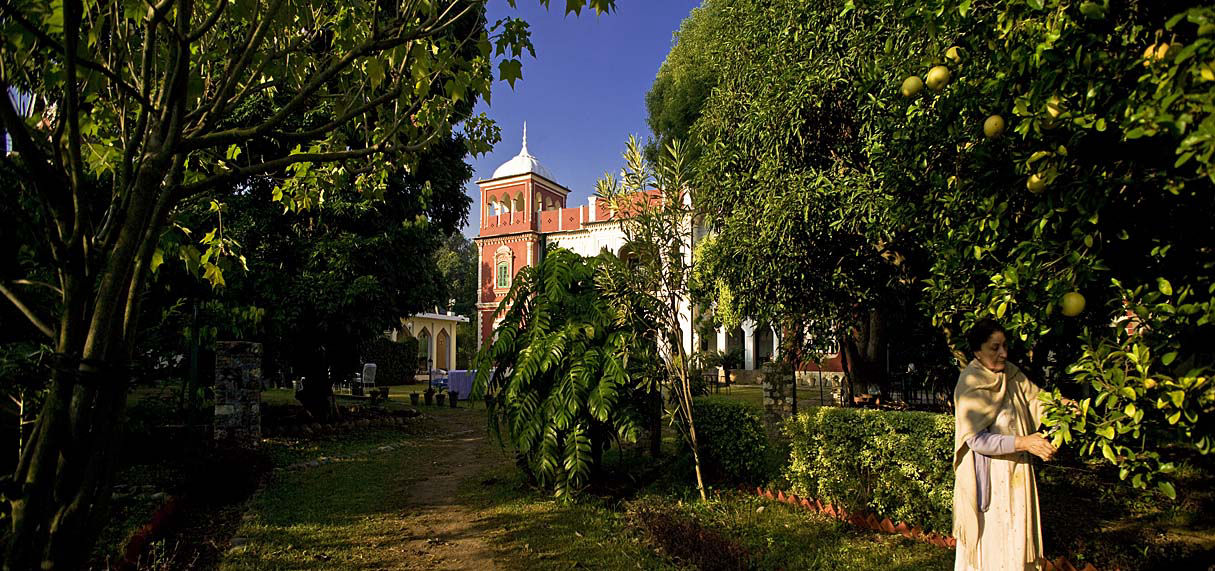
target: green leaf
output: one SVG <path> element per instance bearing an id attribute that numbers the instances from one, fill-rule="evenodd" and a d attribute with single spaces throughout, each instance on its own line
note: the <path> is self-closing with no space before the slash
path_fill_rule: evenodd
<path id="1" fill-rule="evenodd" d="M 1108 443 L 1103 442 L 1101 445 L 1102 453 L 1105 458 L 1111 462 L 1116 462 L 1116 458 L 1113 450 Z"/>
<path id="2" fill-rule="evenodd" d="M 1172 500 L 1176 500 L 1176 492 L 1173 485 L 1171 483 L 1162 480 L 1157 483 L 1158 487 L 1162 493 Z"/>
<path id="3" fill-rule="evenodd" d="M 1171 284 L 1168 280 L 1162 277 L 1157 277 L 1157 286 L 1160 292 L 1165 295 L 1172 295 L 1173 291 Z"/>
<path id="4" fill-rule="evenodd" d="M 1090 1 L 1085 1 L 1080 6 L 1080 12 L 1086 17 L 1092 19 L 1104 19 L 1105 15 L 1105 9 L 1103 5 Z"/>
<path id="5" fill-rule="evenodd" d="M 1178 355 L 1178 352 L 1174 351 L 1166 354 L 1161 357 L 1161 363 L 1166 366 L 1170 365 L 1174 361 Z"/>
<path id="6" fill-rule="evenodd" d="M 499 64 L 499 79 L 508 82 L 513 89 L 515 81 L 522 78 L 522 62 L 517 59 L 502 60 Z"/>

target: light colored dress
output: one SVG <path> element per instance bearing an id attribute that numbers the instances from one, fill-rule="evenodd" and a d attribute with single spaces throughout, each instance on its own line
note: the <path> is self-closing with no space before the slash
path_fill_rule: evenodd
<path id="1" fill-rule="evenodd" d="M 955 555 L 955 571 L 1027 571 L 1040 569 L 1042 549 L 1041 524 L 1035 485 L 1025 486 L 1025 481 L 1034 482 L 1035 474 L 1027 452 L 1014 452 L 989 456 L 988 471 L 990 486 L 990 501 L 986 510 L 979 512 L 978 567 L 969 566 L 961 550 Z M 1006 391 L 1002 406 L 994 422 L 987 430 L 994 435 L 1028 435 L 1025 419 L 1018 419 L 1016 401 L 1021 400 L 1021 410 L 1025 410 L 1024 394 L 1016 390 Z M 1027 543 L 1026 537 L 1035 540 Z"/>

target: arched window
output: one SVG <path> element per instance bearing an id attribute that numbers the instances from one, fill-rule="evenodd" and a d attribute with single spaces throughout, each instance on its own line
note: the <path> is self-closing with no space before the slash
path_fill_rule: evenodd
<path id="1" fill-rule="evenodd" d="M 514 204 L 512 207 L 512 212 L 522 212 L 525 210 L 523 193 L 520 190 L 516 195 Z"/>
<path id="2" fill-rule="evenodd" d="M 417 336 L 418 344 L 418 356 L 420 360 L 426 363 L 426 367 L 429 369 L 434 367 L 433 358 L 430 352 L 430 333 L 427 328 L 423 328 Z"/>
<path id="3" fill-rule="evenodd" d="M 495 266 L 494 281 L 494 285 L 495 289 L 506 289 L 510 287 L 513 273 L 513 253 L 508 246 L 503 245 L 496 250 L 494 257 Z"/>

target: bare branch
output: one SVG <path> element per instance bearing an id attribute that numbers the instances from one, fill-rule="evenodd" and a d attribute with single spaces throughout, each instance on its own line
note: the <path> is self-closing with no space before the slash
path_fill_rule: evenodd
<path id="1" fill-rule="evenodd" d="M 196 30 L 189 33 L 186 39 L 187 43 L 192 43 L 202 38 L 218 21 L 228 4 L 228 0 L 220 0 L 219 5 L 207 20 Z"/>
<path id="2" fill-rule="evenodd" d="M 50 289 L 61 296 L 64 292 L 58 287 L 51 283 L 21 279 L 19 280 L 13 280 L 12 283 L 18 285 L 27 285 L 44 287 Z"/>
<path id="3" fill-rule="evenodd" d="M 80 93 L 77 81 L 78 44 L 83 7 L 79 1 L 65 0 L 63 5 L 64 19 L 64 58 L 65 77 L 63 97 L 67 130 L 68 172 L 69 187 L 72 203 L 72 230 L 66 243 L 72 244 L 80 236 L 86 213 L 79 194 L 84 168 L 81 153 L 82 138 L 79 121 L 79 99 Z"/>
<path id="4" fill-rule="evenodd" d="M 247 177 L 279 170 L 296 163 L 307 162 L 327 163 L 364 157 L 374 154 L 395 152 L 398 148 L 381 143 L 365 148 L 340 151 L 313 153 L 299 153 L 245 167 L 209 177 L 201 181 L 177 187 L 173 203 L 215 188 L 222 184 L 238 181 Z"/>
<path id="5" fill-rule="evenodd" d="M 137 88 L 123 80 L 120 75 L 103 64 L 86 59 L 78 57 L 76 61 L 79 66 L 100 73 L 114 83 L 118 88 L 129 96 L 137 100 L 144 105 L 150 105 L 150 101 L 143 97 Z M 9 10 L 0 10 L 5 16 L 10 18 L 35 36 L 39 42 L 45 43 L 51 50 L 62 53 L 65 48 L 54 39 L 43 31 L 39 29 L 17 11 Z"/>
<path id="6" fill-rule="evenodd" d="M 287 140 L 296 139 L 305 139 L 319 136 L 331 132 L 353 118 L 376 108 L 400 95 L 403 87 L 398 84 L 397 88 L 389 91 L 382 95 L 350 110 L 326 124 L 310 130 L 286 133 L 280 132 L 273 133 L 274 137 Z"/>
<path id="7" fill-rule="evenodd" d="M 367 41 L 351 50 L 318 74 L 293 97 L 289 102 L 263 123 L 252 127 L 242 128 L 234 128 L 182 139 L 182 151 L 197 150 L 210 147 L 226 145 L 267 133 L 298 111 L 317 90 L 346 68 L 358 57 L 376 50 L 386 49 L 404 43 L 412 38 L 398 37 L 387 40 Z"/>
<path id="8" fill-rule="evenodd" d="M 234 65 L 225 71 L 214 101 L 199 121 L 201 128 L 209 128 L 223 113 L 226 108 L 228 99 L 244 71 L 248 66 L 253 55 L 260 47 L 270 23 L 273 22 L 278 11 L 282 7 L 284 0 L 275 0 L 268 10 L 269 14 L 251 29 L 247 40 L 241 54 L 235 61 Z"/>
<path id="9" fill-rule="evenodd" d="M 38 330 L 51 339 L 55 339 L 55 332 L 30 309 L 16 294 L 2 283 L 0 283 L 0 292 L 12 302 L 16 307 Z"/>

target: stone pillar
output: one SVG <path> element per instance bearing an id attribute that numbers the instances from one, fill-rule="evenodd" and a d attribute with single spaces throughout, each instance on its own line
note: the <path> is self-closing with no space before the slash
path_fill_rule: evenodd
<path id="1" fill-rule="evenodd" d="M 754 323 L 749 320 L 742 325 L 745 334 L 744 343 L 744 370 L 756 370 L 755 357 L 755 333 L 756 327 Z"/>
<path id="2" fill-rule="evenodd" d="M 724 327 L 718 327 L 716 331 L 716 349 L 720 352 L 726 352 L 728 345 L 728 333 Z"/>
<path id="3" fill-rule="evenodd" d="M 458 328 L 458 322 L 454 322 L 450 325 L 451 329 L 450 342 L 448 348 L 448 361 L 449 369 L 454 370 L 458 368 L 456 361 L 456 349 L 457 339 L 456 335 Z"/>
<path id="4" fill-rule="evenodd" d="M 764 416 L 764 423 L 770 434 L 779 434 L 778 428 L 781 421 L 792 416 L 793 412 L 792 389 L 792 372 L 789 368 L 778 362 L 770 362 L 762 364 L 762 383 Z"/>
<path id="5" fill-rule="evenodd" d="M 260 423 L 260 395 L 262 388 L 262 347 L 260 343 L 235 341 L 231 342 L 216 342 L 214 437 L 216 441 L 244 448 L 256 448 L 260 443 L 261 436 Z"/>

